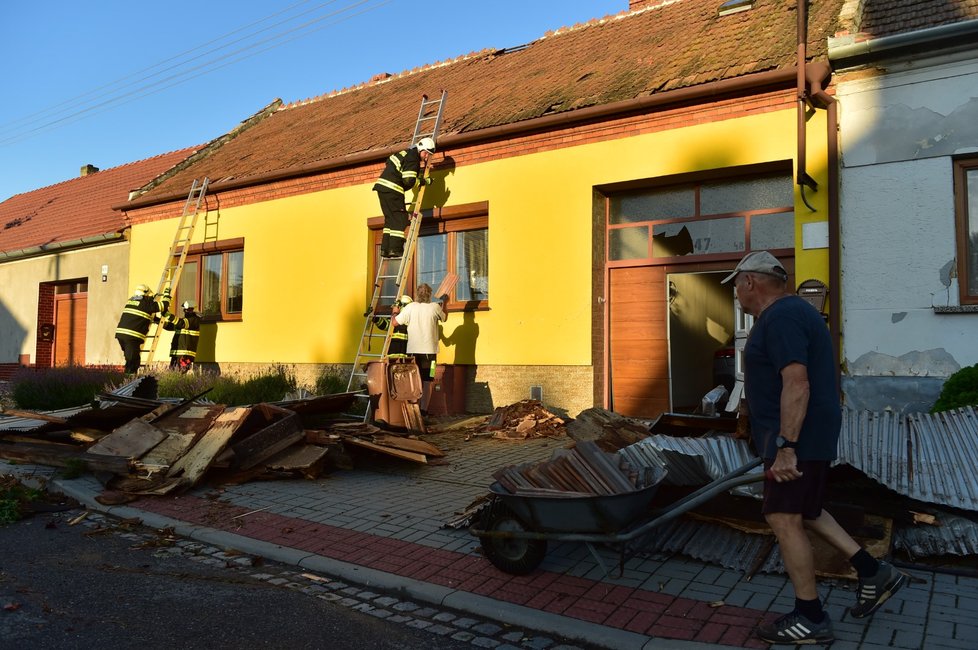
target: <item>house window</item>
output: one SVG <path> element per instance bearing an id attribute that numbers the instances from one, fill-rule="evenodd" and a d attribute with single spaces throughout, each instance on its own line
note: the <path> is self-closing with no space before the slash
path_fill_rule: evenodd
<path id="1" fill-rule="evenodd" d="M 241 320 L 243 311 L 243 238 L 203 245 L 194 245 L 189 249 L 176 294 L 176 305 L 188 299 L 197 302 L 197 310 L 204 320 L 215 321 Z"/>
<path id="2" fill-rule="evenodd" d="M 956 230 L 960 304 L 965 305 L 978 305 L 978 158 L 971 157 L 954 160 L 954 169 Z"/>
<path id="3" fill-rule="evenodd" d="M 406 292 L 412 295 L 419 284 L 426 283 L 435 291 L 450 272 L 457 274 L 458 281 L 449 293 L 448 310 L 455 310 L 488 308 L 489 295 L 488 216 L 485 204 L 474 206 L 443 208 L 424 215 L 417 245 L 415 262 L 409 270 L 404 285 Z M 375 260 L 379 260 L 381 232 L 374 229 Z M 384 286 L 383 295 L 394 295 L 395 286 Z"/>
<path id="4" fill-rule="evenodd" d="M 793 183 L 789 172 L 696 181 L 623 192 L 611 196 L 608 224 L 608 260 L 621 262 L 650 260 L 661 262 L 682 257 L 737 253 L 765 249 L 793 249 L 794 242 Z"/>

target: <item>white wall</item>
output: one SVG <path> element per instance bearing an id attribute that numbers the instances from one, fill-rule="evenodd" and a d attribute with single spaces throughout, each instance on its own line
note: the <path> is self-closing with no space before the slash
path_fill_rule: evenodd
<path id="1" fill-rule="evenodd" d="M 17 362 L 20 354 L 29 354 L 31 364 L 36 362 L 37 321 L 39 284 L 44 282 L 88 278 L 88 292 L 85 359 L 86 364 L 123 364 L 123 357 L 114 336 L 114 331 L 123 307 L 129 295 L 129 246 L 128 241 L 96 247 L 0 263 L 0 363 Z M 109 265 L 108 281 L 101 282 L 101 265 Z"/>
<path id="2" fill-rule="evenodd" d="M 951 155 L 978 150 L 978 62 L 931 62 L 892 69 L 882 78 L 849 80 L 838 78 L 843 160 L 841 175 L 841 242 L 843 351 L 846 373 L 851 377 L 906 378 L 933 377 L 943 379 L 961 367 L 978 363 L 978 313 L 937 314 L 933 307 L 959 306 L 956 267 L 954 196 Z"/>

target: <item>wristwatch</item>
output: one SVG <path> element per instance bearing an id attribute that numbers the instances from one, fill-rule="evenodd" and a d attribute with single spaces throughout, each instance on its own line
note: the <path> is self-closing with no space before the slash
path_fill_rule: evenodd
<path id="1" fill-rule="evenodd" d="M 778 435 L 776 439 L 776 445 L 778 449 L 787 448 L 792 449 L 796 449 L 800 443 L 797 441 L 791 441 L 787 439 L 781 435 Z"/>

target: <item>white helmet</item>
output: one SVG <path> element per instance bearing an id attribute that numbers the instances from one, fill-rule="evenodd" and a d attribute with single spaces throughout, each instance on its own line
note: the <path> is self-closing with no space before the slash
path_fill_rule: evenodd
<path id="1" fill-rule="evenodd" d="M 399 301 L 400 305 L 405 306 L 411 303 L 412 301 L 411 297 L 407 295 L 402 295 Z"/>
<path id="2" fill-rule="evenodd" d="M 134 292 L 136 294 L 143 295 L 147 294 L 151 294 L 151 290 L 149 286 L 145 284 L 140 284 L 135 287 Z"/>
<path id="3" fill-rule="evenodd" d="M 191 300 L 187 300 L 182 303 L 183 310 L 194 310 L 196 306 L 195 301 Z"/>
<path id="4" fill-rule="evenodd" d="M 433 138 L 429 137 L 424 137 L 415 144 L 416 148 L 420 151 L 425 151 L 431 153 L 435 152 L 435 142 Z"/>

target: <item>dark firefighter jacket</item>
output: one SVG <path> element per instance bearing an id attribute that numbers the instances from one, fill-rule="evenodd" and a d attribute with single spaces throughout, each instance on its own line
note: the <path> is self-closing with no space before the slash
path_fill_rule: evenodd
<path id="1" fill-rule="evenodd" d="M 169 306 L 170 300 L 169 296 L 155 295 L 157 296 L 144 295 L 140 296 L 134 295 L 127 302 L 124 308 L 116 330 L 116 336 L 126 336 L 142 340 L 146 339 L 154 314 L 166 312 Z"/>
<path id="2" fill-rule="evenodd" d="M 381 175 L 373 186 L 373 190 L 395 192 L 402 195 L 407 191 L 413 188 L 417 181 L 420 170 L 421 160 L 420 153 L 417 148 L 412 147 L 390 156 Z"/>
<path id="3" fill-rule="evenodd" d="M 198 346 L 201 317 L 195 312 L 185 312 L 184 317 L 178 319 L 174 314 L 167 314 L 163 321 L 163 328 L 174 332 L 170 350 L 170 357 L 177 356 L 195 358 Z"/>

